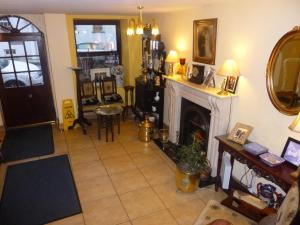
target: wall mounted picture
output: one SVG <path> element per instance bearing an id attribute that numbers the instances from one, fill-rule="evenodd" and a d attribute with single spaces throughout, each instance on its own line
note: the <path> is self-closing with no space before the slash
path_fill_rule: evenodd
<path id="1" fill-rule="evenodd" d="M 253 129 L 251 126 L 240 123 L 236 123 L 235 127 L 232 130 L 228 136 L 227 139 L 243 145 L 246 141 L 248 137 Z"/>
<path id="2" fill-rule="evenodd" d="M 217 26 L 217 17 L 212 19 L 195 20 L 193 23 L 193 61 L 208 64 L 214 65 L 215 63 L 216 44 Z"/>
<path id="3" fill-rule="evenodd" d="M 282 155 L 280 156 L 286 160 L 286 161 L 295 166 L 300 166 L 300 141 L 294 139 L 290 137 L 289 137 L 286 142 Z"/>
<path id="4" fill-rule="evenodd" d="M 228 76 L 226 82 L 226 86 L 225 90 L 229 92 L 234 94 L 236 90 L 237 85 L 239 77 L 232 76 Z"/>
<path id="5" fill-rule="evenodd" d="M 96 82 L 98 80 L 100 80 L 100 78 L 109 77 L 111 76 L 110 72 L 110 68 L 93 68 L 95 69 L 90 69 L 91 81 L 94 81 L 96 78 Z"/>

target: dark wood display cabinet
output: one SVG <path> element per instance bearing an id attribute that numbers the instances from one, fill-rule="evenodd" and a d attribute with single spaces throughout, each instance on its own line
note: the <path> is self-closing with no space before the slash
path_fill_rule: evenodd
<path id="1" fill-rule="evenodd" d="M 137 118 L 141 120 L 145 119 L 145 115 L 147 115 L 155 117 L 155 126 L 158 128 L 163 128 L 163 124 L 164 102 L 164 85 L 162 81 L 160 86 L 156 86 L 155 87 L 154 82 L 150 81 L 152 80 L 146 81 L 142 76 L 135 79 L 135 86 L 136 84 L 135 93 L 136 98 L 135 103 L 135 108 L 134 112 Z"/>

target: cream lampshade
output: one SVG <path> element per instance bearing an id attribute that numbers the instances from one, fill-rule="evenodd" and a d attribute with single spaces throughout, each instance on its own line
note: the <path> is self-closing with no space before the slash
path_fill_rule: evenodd
<path id="1" fill-rule="evenodd" d="M 178 62 L 179 61 L 179 57 L 176 51 L 174 50 L 170 50 L 169 54 L 168 54 L 166 59 L 165 62 L 170 63 L 169 68 L 169 74 L 174 74 L 174 63 Z"/>
<path id="2" fill-rule="evenodd" d="M 223 80 L 221 89 L 223 89 L 219 92 L 217 93 L 220 95 L 227 95 L 228 93 L 225 89 L 226 81 L 227 77 L 232 77 L 230 76 L 236 77 L 240 75 L 240 71 L 238 66 L 236 62 L 234 60 L 230 59 L 229 59 L 224 62 L 224 63 L 218 71 L 217 74 L 221 76 L 225 76 L 224 80 Z"/>

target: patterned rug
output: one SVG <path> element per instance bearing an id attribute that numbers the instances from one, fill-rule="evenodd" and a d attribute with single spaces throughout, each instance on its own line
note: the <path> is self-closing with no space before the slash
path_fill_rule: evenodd
<path id="1" fill-rule="evenodd" d="M 233 225 L 257 225 L 257 223 L 238 213 L 222 205 L 218 202 L 214 200 L 210 200 L 196 221 L 194 225 L 206 225 L 217 219 L 223 219 L 228 221 Z"/>

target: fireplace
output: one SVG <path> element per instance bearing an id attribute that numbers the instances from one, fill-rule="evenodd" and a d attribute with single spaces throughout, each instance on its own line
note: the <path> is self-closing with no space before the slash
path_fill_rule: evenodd
<path id="1" fill-rule="evenodd" d="M 211 111 L 186 99 L 182 97 L 181 104 L 180 129 L 179 138 L 179 143 L 182 144 L 187 145 L 192 144 L 193 140 L 193 134 L 195 134 L 200 135 L 203 139 L 204 150 L 207 152 L 209 136 L 210 124 L 210 115 Z"/>
<path id="2" fill-rule="evenodd" d="M 212 176 L 216 176 L 218 159 L 218 142 L 215 138 L 215 136 L 222 135 L 226 133 L 229 122 L 231 104 L 236 95 L 230 94 L 223 96 L 216 94 L 221 90 L 216 88 L 206 88 L 182 79 L 174 75 L 173 77 L 166 76 L 165 103 L 166 108 L 165 113 L 168 113 L 165 118 L 169 117 L 169 141 L 173 143 L 179 142 L 181 144 L 185 144 L 186 138 L 190 134 L 184 134 L 188 129 L 186 126 L 190 128 L 190 132 L 196 130 L 200 131 L 205 136 L 207 151 L 207 157 L 211 164 L 212 168 Z M 187 120 L 189 125 L 185 125 L 181 120 Z M 190 106 L 185 106 L 187 101 Z"/>

